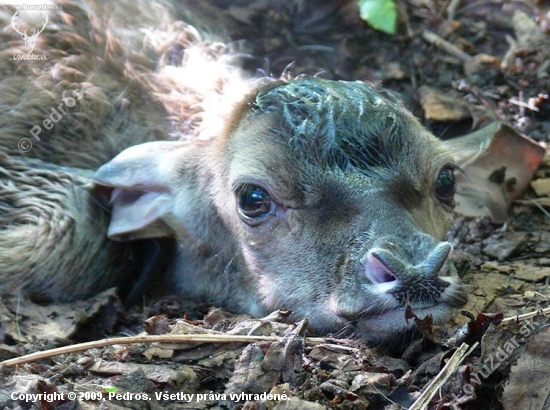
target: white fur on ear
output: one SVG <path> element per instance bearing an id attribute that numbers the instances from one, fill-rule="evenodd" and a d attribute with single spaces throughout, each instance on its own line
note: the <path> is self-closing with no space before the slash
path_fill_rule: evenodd
<path id="1" fill-rule="evenodd" d="M 164 220 L 173 218 L 174 196 L 174 190 L 177 185 L 178 177 L 178 170 L 189 149 L 189 145 L 181 142 L 168 142 L 164 141 L 146 143 L 128 148 L 98 170 L 94 176 L 94 186 L 111 188 L 109 203 L 112 207 L 112 214 L 108 232 L 109 238 L 116 240 L 127 240 L 171 236 L 172 232 Z"/>

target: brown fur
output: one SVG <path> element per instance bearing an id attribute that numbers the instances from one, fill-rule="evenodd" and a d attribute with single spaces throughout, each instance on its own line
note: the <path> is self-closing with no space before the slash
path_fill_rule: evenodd
<path id="1" fill-rule="evenodd" d="M 156 2 L 138 1 L 103 2 L 66 0 L 55 3 L 64 9 L 49 11 L 50 19 L 46 28 L 37 38 L 34 53 L 47 55 L 47 61 L 26 61 L 14 60 L 14 55 L 25 55 L 25 44 L 9 24 L 13 14 L 6 10 L 0 11 L 0 23 L 5 29 L 0 34 L 0 43 L 8 45 L 0 50 L 0 133 L 1 139 L 0 150 L 11 155 L 21 155 L 18 145 L 21 139 L 27 139 L 34 145 L 25 155 L 61 165 L 95 169 L 129 146 L 149 141 L 185 138 L 189 135 L 196 135 L 201 127 L 204 99 L 213 94 L 224 91 L 224 86 L 231 74 L 226 47 L 213 36 L 208 40 L 203 39 L 197 30 L 178 19 L 178 15 L 189 14 L 196 20 L 188 8 L 194 3 L 168 2 L 162 6 Z M 198 89 L 194 78 L 185 80 L 186 71 L 177 69 L 192 59 L 205 64 L 203 75 L 212 74 L 212 66 L 220 65 L 215 78 L 205 79 L 209 89 Z M 49 131 L 42 125 L 56 107 L 63 103 L 67 113 Z M 74 95 L 75 90 L 83 94 L 74 108 L 66 108 L 66 99 Z M 28 131 L 35 125 L 42 126 L 39 142 Z"/>
<path id="2" fill-rule="evenodd" d="M 123 263 L 130 264 L 130 254 L 125 244 L 108 241 L 106 233 L 110 215 L 94 201 L 90 201 L 89 192 L 85 187 L 93 173 L 89 171 L 76 169 L 64 169 L 35 160 L 7 156 L 0 152 L 0 280 L 3 292 L 11 292 L 17 289 L 31 290 L 35 299 L 50 300 L 52 295 L 56 295 L 58 300 L 90 297 L 99 291 L 120 284 L 129 277 L 124 275 Z"/>

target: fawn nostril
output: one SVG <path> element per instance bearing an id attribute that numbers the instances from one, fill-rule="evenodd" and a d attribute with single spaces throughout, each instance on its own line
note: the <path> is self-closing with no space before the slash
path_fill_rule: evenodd
<path id="1" fill-rule="evenodd" d="M 412 282 L 416 283 L 419 279 L 428 280 L 432 280 L 437 277 L 443 268 L 451 250 L 451 245 L 445 241 L 436 245 L 426 257 L 418 263 L 403 260 L 393 252 L 386 249 L 380 248 L 371 249 L 368 253 L 364 266 L 364 270 L 367 277 L 373 284 L 378 284 L 399 281 L 402 285 L 407 286 Z"/>
<path id="2" fill-rule="evenodd" d="M 371 251 L 368 255 L 366 260 L 364 264 L 365 273 L 367 277 L 373 284 L 380 283 L 385 283 L 397 281 L 397 277 L 386 264 L 382 261 L 377 253 Z"/>
<path id="3" fill-rule="evenodd" d="M 442 270 L 452 250 L 452 246 L 447 242 L 443 242 L 438 244 L 435 248 L 429 255 L 424 262 L 426 273 L 435 276 Z"/>

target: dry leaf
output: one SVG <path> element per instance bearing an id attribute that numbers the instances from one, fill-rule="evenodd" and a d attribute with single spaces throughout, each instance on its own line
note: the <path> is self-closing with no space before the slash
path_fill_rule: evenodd
<path id="1" fill-rule="evenodd" d="M 502 223 L 506 221 L 510 202 L 522 194 L 531 180 L 545 153 L 545 149 L 540 145 L 526 136 L 520 134 L 510 127 L 499 123 L 494 123 L 475 132 L 465 136 L 445 141 L 452 150 L 456 162 L 466 173 L 457 173 L 456 212 L 466 216 L 489 216 L 494 223 Z"/>
<path id="2" fill-rule="evenodd" d="M 512 366 L 509 382 L 505 386 L 502 398 L 502 404 L 505 410 L 527 409 L 536 410 L 548 409 L 550 405 L 550 385 L 548 381 L 550 377 L 550 328 L 546 327 L 532 337 L 526 346 L 524 352 L 515 366 Z"/>

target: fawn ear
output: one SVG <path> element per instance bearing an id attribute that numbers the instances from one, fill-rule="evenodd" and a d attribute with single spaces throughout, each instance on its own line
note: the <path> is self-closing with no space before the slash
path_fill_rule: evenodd
<path id="1" fill-rule="evenodd" d="M 533 140 L 517 132 L 509 126 L 499 123 L 493 123 L 473 133 L 444 142 L 451 152 L 456 162 L 464 172 L 457 174 L 456 212 L 466 216 L 488 216 L 494 223 L 503 223 L 507 220 L 509 207 L 512 201 L 523 193 L 527 187 L 545 153 L 545 149 Z"/>
<path id="2" fill-rule="evenodd" d="M 93 194 L 111 206 L 112 212 L 108 234 L 109 238 L 116 240 L 129 240 L 147 238 L 154 238 L 172 236 L 174 232 L 165 221 L 174 219 L 175 192 L 182 175 L 182 168 L 189 157 L 190 145 L 185 143 L 163 141 L 146 143 L 128 148 L 102 167 L 95 173 L 92 190 Z"/>

